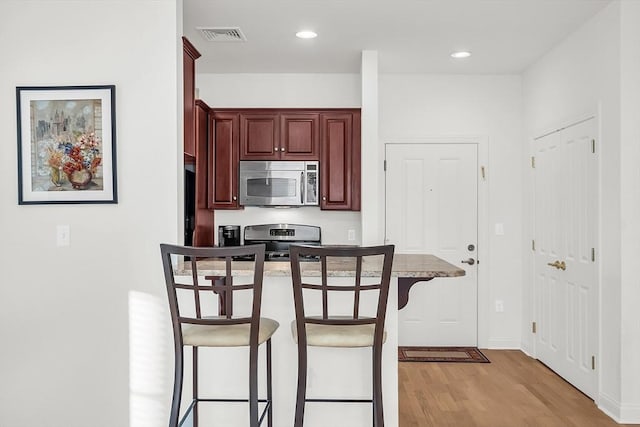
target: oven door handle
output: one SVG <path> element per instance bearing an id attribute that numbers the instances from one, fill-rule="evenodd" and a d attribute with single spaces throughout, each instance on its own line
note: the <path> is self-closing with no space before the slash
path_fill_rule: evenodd
<path id="1" fill-rule="evenodd" d="M 301 171 L 300 190 L 300 204 L 303 205 L 304 205 L 304 183 L 305 185 L 304 179 L 305 175 L 304 170 L 302 173 Z"/>

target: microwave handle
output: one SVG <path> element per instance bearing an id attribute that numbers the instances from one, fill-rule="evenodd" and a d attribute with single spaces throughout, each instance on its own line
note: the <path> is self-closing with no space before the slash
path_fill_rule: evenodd
<path id="1" fill-rule="evenodd" d="M 300 195 L 301 199 L 300 201 L 301 205 L 304 205 L 304 193 L 305 181 L 304 183 L 305 173 L 303 172 L 301 172 L 300 189 Z"/>

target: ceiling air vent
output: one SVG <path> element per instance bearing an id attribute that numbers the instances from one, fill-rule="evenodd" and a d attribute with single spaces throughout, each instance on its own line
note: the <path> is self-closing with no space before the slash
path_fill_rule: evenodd
<path id="1" fill-rule="evenodd" d="M 199 30 L 202 35 L 207 41 L 216 42 L 242 42 L 246 41 L 246 38 L 239 27 L 198 27 L 195 29 Z"/>

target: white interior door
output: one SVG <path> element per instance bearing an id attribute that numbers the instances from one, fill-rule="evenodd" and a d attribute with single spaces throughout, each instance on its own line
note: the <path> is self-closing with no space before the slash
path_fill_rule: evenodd
<path id="1" fill-rule="evenodd" d="M 537 358 L 589 396 L 594 397 L 596 389 L 596 376 L 592 360 L 597 350 L 597 270 L 595 260 L 595 250 L 597 238 L 597 165 L 592 143 L 596 131 L 595 118 L 535 140 L 535 234 L 536 340 L 536 354 Z"/>
<path id="2" fill-rule="evenodd" d="M 449 144 L 386 144 L 386 242 L 396 244 L 396 253 L 426 253 L 433 254 L 466 270 L 466 276 L 457 278 L 441 278 L 415 284 L 411 289 L 408 305 L 399 311 L 399 346 L 477 346 L 477 263 L 470 265 L 461 262 L 469 259 L 476 260 L 478 237 L 478 211 L 477 194 L 478 144 L 453 143 Z"/>

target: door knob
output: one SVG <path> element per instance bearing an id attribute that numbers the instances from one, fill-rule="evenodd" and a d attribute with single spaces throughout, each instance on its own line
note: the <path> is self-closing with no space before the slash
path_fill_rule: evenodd
<path id="1" fill-rule="evenodd" d="M 552 263 L 547 263 L 547 265 L 554 267 L 557 269 L 564 270 L 562 271 L 566 270 L 566 265 L 565 261 L 561 261 L 557 260 Z"/>
<path id="2" fill-rule="evenodd" d="M 463 263 L 466 263 L 470 265 L 474 265 L 475 264 L 475 260 L 472 258 L 468 258 L 470 259 L 460 261 Z"/>

